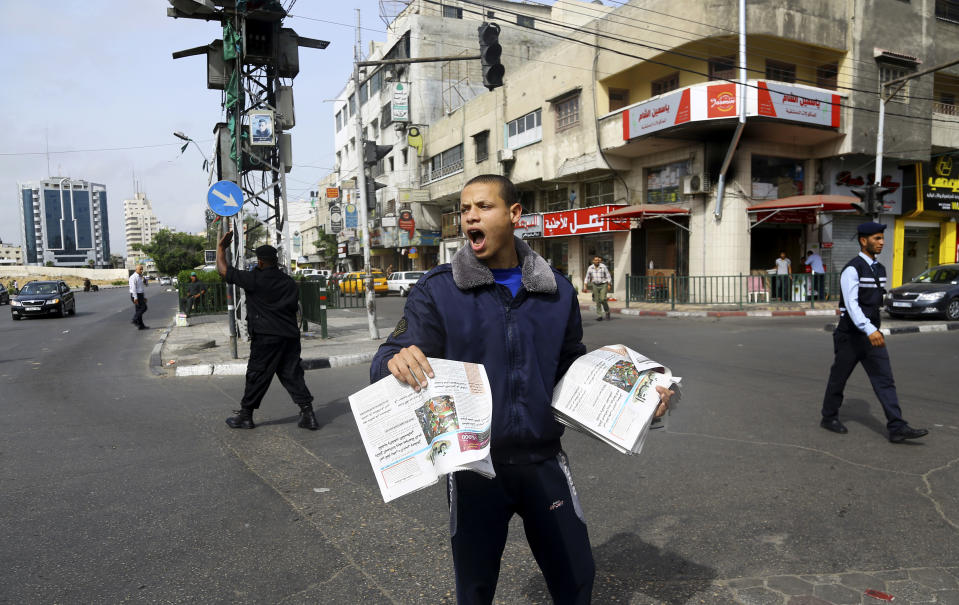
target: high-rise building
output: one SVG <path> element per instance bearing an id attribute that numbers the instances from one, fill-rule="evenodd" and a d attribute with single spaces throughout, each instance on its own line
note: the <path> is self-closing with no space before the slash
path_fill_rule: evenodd
<path id="1" fill-rule="evenodd" d="M 24 262 L 29 265 L 44 265 L 50 262 L 57 266 L 87 266 L 92 262 L 97 267 L 109 267 L 110 257 L 107 193 L 105 185 L 67 177 L 50 177 L 44 180 L 19 183 L 20 201 L 19 208 L 20 232 L 23 237 Z"/>
<path id="2" fill-rule="evenodd" d="M 144 192 L 136 192 L 134 199 L 127 199 L 123 201 L 125 225 L 126 261 L 127 268 L 133 268 L 144 254 L 134 249 L 134 245 L 145 245 L 150 244 L 161 226 L 156 216 L 153 212 L 151 204 Z"/>

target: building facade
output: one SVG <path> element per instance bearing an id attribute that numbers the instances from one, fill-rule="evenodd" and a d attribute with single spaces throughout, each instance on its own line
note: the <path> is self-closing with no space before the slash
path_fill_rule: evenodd
<path id="1" fill-rule="evenodd" d="M 123 201 L 125 225 L 126 263 L 126 268 L 131 271 L 138 264 L 145 260 L 142 252 L 135 250 L 134 246 L 148 245 L 152 242 L 154 237 L 162 226 L 153 211 L 151 203 L 144 192 L 136 192 L 133 199 L 127 199 Z M 151 267 L 145 267 L 149 274 Z M 149 261 L 146 265 L 153 265 Z"/>
<path id="2" fill-rule="evenodd" d="M 110 267 L 109 227 L 106 186 L 68 177 L 51 177 L 46 180 L 18 183 L 20 231 L 23 238 L 24 263 L 30 265 L 72 266 L 77 267 L 93 265 L 98 268 Z"/>
<path id="3" fill-rule="evenodd" d="M 1 242 L 0 243 L 0 264 L 9 265 L 23 265 L 23 258 L 22 247 Z"/>

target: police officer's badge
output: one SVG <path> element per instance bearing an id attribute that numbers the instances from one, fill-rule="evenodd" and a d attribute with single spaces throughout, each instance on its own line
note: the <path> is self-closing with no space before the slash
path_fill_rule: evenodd
<path id="1" fill-rule="evenodd" d="M 408 328 L 408 323 L 404 315 L 399 321 L 391 335 L 391 338 L 395 338 L 406 332 Z"/>

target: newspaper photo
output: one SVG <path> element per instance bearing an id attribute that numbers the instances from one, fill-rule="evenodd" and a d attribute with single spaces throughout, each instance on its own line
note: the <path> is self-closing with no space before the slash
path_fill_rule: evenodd
<path id="1" fill-rule="evenodd" d="M 554 390 L 552 404 L 554 415 L 559 422 L 597 438 L 623 453 L 639 454 L 661 398 L 656 386 L 669 388 L 681 380 L 673 376 L 668 368 L 622 345 L 608 345 L 582 356 L 575 361 Z"/>
<path id="2" fill-rule="evenodd" d="M 471 470 L 492 478 L 494 473 L 489 455 L 492 408 L 491 390 L 485 368 L 478 364 L 428 358 L 435 376 L 419 393 L 390 375 L 350 396 L 349 402 L 366 451 L 385 502 L 434 484 L 441 475 L 461 470 Z"/>

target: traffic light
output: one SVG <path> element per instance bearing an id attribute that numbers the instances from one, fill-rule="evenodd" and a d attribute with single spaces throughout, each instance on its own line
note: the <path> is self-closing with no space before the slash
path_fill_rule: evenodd
<path id="1" fill-rule="evenodd" d="M 371 178 L 367 178 L 366 183 L 367 193 L 366 197 L 367 203 L 367 207 L 369 211 L 375 211 L 376 207 L 376 196 L 375 192 L 380 189 L 387 187 L 387 185 L 378 182 Z"/>
<path id="2" fill-rule="evenodd" d="M 884 195 L 892 191 L 892 188 L 884 187 L 879 186 L 873 183 L 863 187 L 850 189 L 854 194 L 860 198 L 862 204 L 852 204 L 860 213 L 874 217 L 877 217 L 884 209 Z"/>
<path id="3" fill-rule="evenodd" d="M 373 141 L 365 140 L 363 143 L 363 161 L 365 166 L 370 167 L 375 166 L 379 161 L 381 159 L 391 151 L 393 145 L 378 145 Z"/>
<path id="4" fill-rule="evenodd" d="M 502 53 L 502 48 L 498 41 L 500 28 L 497 24 L 485 22 L 478 27 L 483 84 L 490 90 L 503 85 L 503 78 L 505 74 L 505 68 L 500 61 Z"/>

